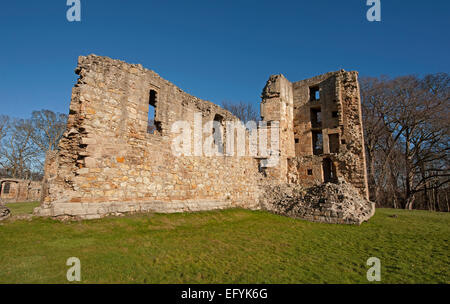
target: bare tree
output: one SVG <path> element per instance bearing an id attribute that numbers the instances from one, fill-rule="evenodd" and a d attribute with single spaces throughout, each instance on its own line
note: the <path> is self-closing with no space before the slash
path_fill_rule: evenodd
<path id="1" fill-rule="evenodd" d="M 5 135 L 6 135 L 9 125 L 9 117 L 5 115 L 0 115 L 0 142 Z"/>
<path id="2" fill-rule="evenodd" d="M 49 151 L 57 149 L 58 143 L 66 129 L 67 119 L 67 114 L 56 113 L 50 110 L 42 110 L 40 111 L 32 111 L 31 123 L 33 128 L 31 139 L 34 142 L 44 155 Z"/>
<path id="3" fill-rule="evenodd" d="M 238 103 L 234 103 L 227 101 L 223 101 L 222 104 L 223 108 L 227 110 L 237 117 L 243 122 L 245 123 L 249 121 L 258 121 L 260 120 L 260 116 L 255 108 L 255 105 L 252 103 L 248 103 L 241 101 Z"/>
<path id="4" fill-rule="evenodd" d="M 7 135 L 10 123 L 10 120 L 8 116 L 4 115 L 0 115 L 0 176 L 4 176 L 7 175 L 6 172 L 6 160 L 3 155 L 3 148 L 2 139 Z"/>
<path id="5" fill-rule="evenodd" d="M 420 205 L 429 209 L 439 206 L 439 191 L 444 189 L 447 196 L 449 177 L 448 155 L 449 129 L 449 76 L 445 74 L 426 75 L 423 79 L 413 76 L 399 77 L 391 80 L 386 78 L 367 78 L 361 80 L 362 99 L 365 128 L 369 180 L 371 195 L 378 203 L 385 198 L 391 200 L 393 206 L 412 209 L 418 196 L 422 197 Z M 396 199 L 400 197 L 398 205 Z M 437 201 L 431 204 L 430 200 Z"/>
<path id="6" fill-rule="evenodd" d="M 67 115 L 61 114 L 56 114 L 49 110 L 33 111 L 31 119 L 17 119 L 13 120 L 2 117 L 0 119 L 0 137 L 1 141 L 0 154 L 0 164 L 2 167 L 2 174 L 10 177 L 27 179 L 32 178 L 39 178 L 42 174 L 45 155 L 48 151 L 56 149 L 59 141 L 66 128 Z"/>
<path id="7" fill-rule="evenodd" d="M 3 166 L 8 175 L 14 178 L 20 178 L 27 179 L 31 177 L 33 169 L 37 169 L 34 167 L 39 156 L 39 152 L 36 146 L 31 139 L 33 132 L 33 128 L 30 120 L 18 119 L 11 122 L 8 134 L 4 137 L 0 151 Z"/>

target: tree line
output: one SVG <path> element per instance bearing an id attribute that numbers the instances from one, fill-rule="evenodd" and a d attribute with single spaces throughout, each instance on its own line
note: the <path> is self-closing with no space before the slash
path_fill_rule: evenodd
<path id="1" fill-rule="evenodd" d="M 391 79 L 387 77 L 369 78 L 360 79 L 363 117 L 369 188 L 371 200 L 375 201 L 378 206 L 408 209 L 420 209 L 450 212 L 448 200 L 450 175 L 449 160 L 449 98 L 450 94 L 449 85 L 450 79 L 448 73 L 438 73 L 420 77 L 412 75 L 399 77 Z"/>
<path id="2" fill-rule="evenodd" d="M 26 119 L 20 118 L 14 118 L 4 115 L 0 115 L 0 177 L 6 177 L 22 179 L 41 180 L 43 175 L 43 167 L 45 160 L 45 156 L 48 151 L 57 149 L 58 143 L 66 128 L 67 118 L 67 114 L 56 113 L 50 110 L 43 110 L 39 111 L 33 111 L 30 118 Z"/>

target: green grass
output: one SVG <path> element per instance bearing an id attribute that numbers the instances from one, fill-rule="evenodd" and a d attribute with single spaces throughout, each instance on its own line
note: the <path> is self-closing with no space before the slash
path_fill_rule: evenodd
<path id="1" fill-rule="evenodd" d="M 18 215 L 31 214 L 33 211 L 33 209 L 39 206 L 39 202 L 28 202 L 24 203 L 7 203 L 6 206 L 7 207 L 10 209 L 12 215 Z"/>
<path id="2" fill-rule="evenodd" d="M 352 226 L 321 224 L 287 218 L 263 212 L 235 209 L 223 211 L 182 214 L 151 214 L 77 222 L 59 222 L 48 219 L 36 218 L 31 221 L 21 220 L 8 220 L 0 225 L 0 283 L 66 283 L 66 260 L 70 257 L 78 257 L 81 261 L 82 283 L 366 283 L 367 259 L 373 256 L 381 260 L 381 283 L 450 283 L 449 260 L 450 214 L 386 209 L 378 209 L 376 214 L 369 222 L 359 226 Z M 398 218 L 391 218 L 391 214 L 397 214 Z"/>

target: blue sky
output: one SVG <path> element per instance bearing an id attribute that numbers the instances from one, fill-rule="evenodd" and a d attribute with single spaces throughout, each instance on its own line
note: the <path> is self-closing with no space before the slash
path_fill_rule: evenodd
<path id="1" fill-rule="evenodd" d="M 124 0 L 81 0 L 81 22 L 68 22 L 66 18 L 66 0 L 29 0 L 25 1 L 3 1 L 0 5 L 0 65 L 1 69 L 0 96 L 1 114 L 27 118 L 32 110 L 49 109 L 68 114 L 71 92 L 77 77 L 74 73 L 78 56 L 92 53 L 141 64 L 145 67 L 151 69 L 189 93 L 220 104 L 223 100 L 260 102 L 259 97 L 265 82 L 271 74 L 283 73 L 292 82 L 337 69 L 358 70 L 361 76 L 398 75 L 449 72 L 449 27 L 450 0 L 382 0 L 382 21 L 370 23 L 366 19 L 366 0 L 265 1 L 261 0 L 220 1 L 216 0 L 205 1 L 189 0 L 182 1 Z"/>

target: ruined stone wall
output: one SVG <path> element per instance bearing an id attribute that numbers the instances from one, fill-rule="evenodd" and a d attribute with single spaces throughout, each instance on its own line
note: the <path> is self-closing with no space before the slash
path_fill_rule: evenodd
<path id="1" fill-rule="evenodd" d="M 345 114 L 342 117 L 342 135 L 341 139 L 343 152 L 337 155 L 337 168 L 345 180 L 349 182 L 359 189 L 362 194 L 368 199 L 369 197 L 368 186 L 365 151 L 364 146 L 364 135 L 362 117 L 362 112 L 360 96 L 360 89 L 357 72 L 351 72 L 347 73 L 342 73 L 338 74 L 337 86 L 340 93 L 340 98 L 342 107 L 341 112 Z"/>
<path id="2" fill-rule="evenodd" d="M 332 72 L 309 79 L 293 83 L 294 101 L 294 117 L 295 157 L 288 160 L 289 173 L 288 178 L 290 182 L 298 182 L 307 185 L 320 184 L 324 182 L 335 182 L 339 179 L 344 180 L 359 189 L 362 194 L 367 198 L 367 183 L 363 133 L 359 86 L 356 72 L 346 72 L 342 70 L 337 72 Z M 317 144 L 318 140 L 322 144 Z"/>
<path id="3" fill-rule="evenodd" d="M 294 97 L 294 133 L 297 140 L 295 146 L 296 152 L 296 156 L 308 156 L 313 155 L 313 132 L 318 132 L 322 133 L 324 138 L 323 145 L 323 154 L 329 154 L 329 148 L 325 139 L 327 134 L 332 132 L 339 133 L 339 117 L 332 117 L 332 113 L 338 111 L 338 116 L 341 114 L 340 107 L 340 101 L 338 97 L 338 92 L 336 92 L 336 78 L 335 73 L 329 73 L 309 79 L 293 83 Z M 320 113 L 321 118 L 320 122 L 313 120 L 313 112 Z M 312 93 L 312 89 L 317 89 L 319 93 L 318 100 Z"/>
<path id="4" fill-rule="evenodd" d="M 308 79 L 292 83 L 282 75 L 274 75 L 270 77 L 262 93 L 261 113 L 262 118 L 269 123 L 273 121 L 279 121 L 280 127 L 280 164 L 276 167 L 267 169 L 268 177 L 271 182 L 298 184 L 304 186 L 311 186 L 321 184 L 325 182 L 336 182 L 341 179 L 355 186 L 366 198 L 367 186 L 365 166 L 364 143 L 362 128 L 359 88 L 356 72 L 346 72 L 342 70 L 337 72 L 331 72 Z"/>
<path id="5" fill-rule="evenodd" d="M 261 113 L 264 123 L 256 132 L 261 135 L 263 130 L 268 133 L 267 143 L 269 154 L 250 154 L 250 139 L 246 139 L 246 154 L 227 155 L 231 148 L 224 143 L 232 137 L 226 122 L 238 120 L 231 113 L 210 102 L 199 99 L 186 93 L 154 72 L 143 67 L 104 57 L 91 55 L 80 58 L 75 72 L 80 76 L 72 92 L 68 124 L 58 150 L 47 154 L 42 195 L 42 205 L 34 211 L 37 215 L 59 217 L 99 218 L 106 215 L 140 211 L 167 212 L 195 211 L 237 207 L 280 211 L 275 202 L 278 198 L 266 198 L 274 187 L 290 184 L 302 187 L 309 187 L 329 182 L 354 187 L 367 198 L 367 187 L 359 89 L 356 72 L 339 71 L 292 83 L 282 75 L 271 76 L 262 92 Z M 310 220 L 313 213 L 321 212 L 318 220 L 329 222 L 346 222 L 342 216 L 327 213 L 332 209 L 314 204 L 300 206 L 296 215 Z M 186 154 L 178 155 L 173 145 L 180 137 L 176 127 L 182 121 L 189 125 L 189 130 L 182 142 L 188 138 L 193 143 Z M 213 156 L 201 153 L 207 145 L 212 146 L 216 139 L 209 141 L 214 126 L 204 123 L 213 121 L 224 129 L 220 136 L 222 143 Z M 272 161 L 275 154 L 277 160 L 274 167 L 262 168 L 262 164 Z M 358 206 L 349 199 L 347 208 L 351 214 Z M 154 119 L 154 131 L 149 132 L 149 119 Z M 274 148 L 270 142 L 277 137 L 280 144 Z M 315 148 L 319 136 L 323 139 L 320 149 Z M 154 117 L 149 117 L 149 107 L 155 107 Z M 277 133 L 272 133 L 274 124 L 278 125 Z M 262 142 L 259 136 L 257 146 Z"/>
<path id="6" fill-rule="evenodd" d="M 279 123 L 279 150 L 270 152 L 279 154 L 279 162 L 277 166 L 267 168 L 266 172 L 269 178 L 277 182 L 286 182 L 286 178 L 288 171 L 288 158 L 296 156 L 295 155 L 293 125 L 293 92 L 292 83 L 281 74 L 271 76 L 268 81 L 262 92 L 261 113 L 262 120 L 266 122 L 269 126 L 275 122 Z M 271 132 L 268 132 L 268 145 L 270 145 L 271 137 Z"/>
<path id="7" fill-rule="evenodd" d="M 132 211 L 153 211 L 168 212 L 194 210 L 205 210 L 235 206 L 254 208 L 258 205 L 258 162 L 252 157 L 222 156 L 174 156 L 171 145 L 174 134 L 170 131 L 173 123 L 180 120 L 187 121 L 193 126 L 195 113 L 200 113 L 203 123 L 219 117 L 224 121 L 237 119 L 229 112 L 210 102 L 201 100 L 186 93 L 154 72 L 143 67 L 108 58 L 91 55 L 86 57 L 80 56 L 76 73 L 80 76 L 73 90 L 67 129 L 59 145 L 59 152 L 48 161 L 47 167 L 53 168 L 54 174 L 46 177 L 46 193 L 41 208 L 35 211 L 39 214 L 55 216 L 66 215 L 94 218 L 109 214 Z M 153 134 L 147 133 L 149 102 L 155 105 L 155 124 L 157 128 Z"/>
<path id="8" fill-rule="evenodd" d="M 16 179 L 0 179 L 0 199 L 4 202 L 20 202 L 39 201 L 41 194 L 41 182 L 35 181 Z"/>

